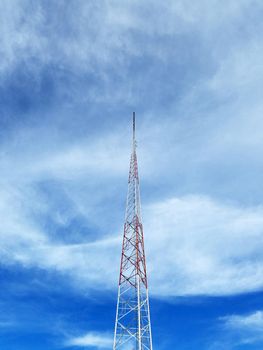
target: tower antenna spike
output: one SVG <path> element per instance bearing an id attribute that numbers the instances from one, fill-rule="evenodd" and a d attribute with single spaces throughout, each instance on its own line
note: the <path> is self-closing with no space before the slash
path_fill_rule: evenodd
<path id="1" fill-rule="evenodd" d="M 136 137 L 135 133 L 136 129 L 136 125 L 135 112 L 133 112 L 133 150 L 135 150 L 136 146 Z"/>

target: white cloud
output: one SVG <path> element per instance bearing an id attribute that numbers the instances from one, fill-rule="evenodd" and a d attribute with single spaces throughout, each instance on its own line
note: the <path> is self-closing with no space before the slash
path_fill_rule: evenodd
<path id="1" fill-rule="evenodd" d="M 119 174 L 120 175 L 127 171 L 127 167 L 128 159 L 127 154 L 129 154 L 128 144 L 121 139 L 121 135 L 115 138 L 116 135 L 105 135 L 93 141 L 80 142 L 76 144 L 63 145 L 58 149 L 53 149 L 52 140 L 48 140 L 51 144 L 44 146 L 45 140 L 39 141 L 40 149 L 36 150 L 31 148 L 31 142 L 37 142 L 34 135 L 34 139 L 29 138 L 30 143 L 25 145 L 21 145 L 21 149 L 15 148 L 13 151 L 7 144 L 8 157 L 2 156 L 2 163 L 4 167 L 5 176 L 10 180 L 22 179 L 26 182 L 31 182 L 35 179 L 37 181 L 50 178 L 63 180 L 68 180 L 76 178 L 82 178 L 90 174 L 103 172 L 107 172 L 110 176 Z M 11 171 L 12 165 L 15 161 L 19 167 L 15 173 Z M 40 130 L 33 130 L 38 134 Z M 118 150 L 118 157 L 115 156 Z"/>
<path id="2" fill-rule="evenodd" d="M 261 276 L 263 268 L 261 255 L 263 224 L 262 214 L 263 210 L 262 206 L 251 208 L 244 208 L 225 203 L 221 203 L 205 197 L 192 196 L 180 198 L 172 198 L 163 202 L 153 204 L 146 208 L 145 225 L 147 243 L 146 247 L 149 251 L 150 263 L 150 279 L 152 283 L 153 292 L 158 295 L 186 295 L 203 294 L 218 295 L 242 293 L 262 288 L 263 282 Z"/>
<path id="3" fill-rule="evenodd" d="M 248 208 L 244 208 L 215 201 L 206 197 L 193 196 L 178 198 L 172 198 L 163 202 L 155 203 L 144 207 L 146 249 L 151 290 L 151 294 L 157 296 L 200 295 L 227 295 L 260 290 L 263 286 L 263 264 L 261 253 L 263 246 L 262 234 L 263 230 L 263 210 L 261 206 Z M 57 243 L 47 236 L 41 227 L 35 227 L 20 221 L 17 226 L 6 232 L 1 241 L 1 258 L 4 263 L 18 263 L 29 268 L 35 266 L 69 276 L 71 282 L 80 290 L 92 290 L 97 289 L 112 290 L 116 289 L 121 245 L 121 230 L 118 237 L 111 235 L 104 239 L 100 239 L 88 243 L 70 244 Z M 3 230 L 8 226 L 3 225 Z"/>
<path id="4" fill-rule="evenodd" d="M 47 39 L 42 35 L 38 35 L 38 31 L 43 23 L 44 19 L 40 4 L 38 3 L 33 4 L 28 1 L 21 2 L 14 0 L 9 1 L 2 1 L 0 5 L 1 20 L 0 23 L 1 36 L 0 37 L 1 49 L 0 71 L 1 75 L 7 71 L 9 72 L 13 70 L 20 61 L 27 65 L 27 59 L 35 57 L 41 58 L 41 61 L 44 62 L 48 60 L 49 53 L 47 49 Z M 26 21 L 24 20 L 26 15 L 32 11 L 34 12 L 34 16 L 28 16 Z"/>
<path id="5" fill-rule="evenodd" d="M 163 70 L 165 66 L 181 68 L 185 53 L 182 43 L 187 35 L 195 37 L 195 41 L 199 43 L 200 52 L 189 52 L 193 62 L 199 62 L 200 57 L 208 61 L 207 66 L 213 67 L 211 74 L 215 73 L 214 79 L 210 76 L 212 89 L 220 84 L 221 77 L 217 75 L 217 71 L 225 73 L 220 61 L 225 61 L 226 65 L 236 62 L 241 69 L 241 77 L 247 70 L 247 64 L 242 65 L 235 54 L 236 50 L 242 53 L 247 49 L 247 44 L 242 45 L 244 38 L 236 32 L 236 28 L 241 26 L 240 21 L 249 13 L 259 12 L 262 5 L 260 1 L 225 1 L 223 7 L 221 0 L 209 1 L 205 0 L 194 3 L 190 1 L 167 1 L 163 3 L 155 0 L 146 5 L 140 1 L 113 2 L 101 1 L 90 3 L 80 0 L 65 6 L 63 2 L 51 4 L 53 10 L 47 10 L 44 2 L 33 3 L 29 1 L 1 1 L 0 11 L 3 15 L 0 24 L 0 48 L 1 52 L 0 71 L 0 81 L 3 85 L 7 80 L 15 81 L 13 73 L 19 65 L 23 65 L 23 72 L 29 74 L 31 82 L 35 82 L 36 86 L 41 90 L 41 75 L 44 67 L 56 67 L 59 73 L 54 82 L 54 89 L 64 96 L 69 104 L 73 101 L 81 101 L 106 102 L 115 104 L 119 102 L 139 105 L 141 96 L 145 95 L 145 90 L 152 86 L 152 81 L 157 79 L 163 81 L 162 88 L 170 93 L 171 89 L 176 89 L 176 83 L 164 81 L 158 67 Z M 150 59 L 149 68 L 138 78 L 130 68 L 134 60 L 144 60 L 145 57 Z M 83 77 L 88 78 L 89 74 L 94 75 L 89 84 L 84 89 L 86 94 L 81 94 Z M 58 75 L 66 73 L 68 79 L 73 79 L 64 86 Z M 188 91 L 195 87 L 196 81 L 188 85 Z M 58 16 L 47 16 L 48 11 L 59 14 Z M 260 36 L 254 45 L 262 45 Z M 169 39 L 169 44 L 165 46 L 163 38 Z M 236 79 L 229 79 L 232 83 L 240 78 L 239 74 Z M 171 76 L 176 75 L 176 70 L 171 72 Z M 196 72 L 198 76 L 199 67 L 197 63 Z M 259 49 L 258 62 L 261 56 Z M 63 25 L 60 16 L 64 18 Z M 159 63 L 154 66 L 153 61 Z M 177 106 L 179 101 L 175 98 Z"/>
<path id="6" fill-rule="evenodd" d="M 224 349 L 224 348 L 235 349 L 243 345 L 250 346 L 254 344 L 262 344 L 263 338 L 262 334 L 263 326 L 263 314 L 262 310 L 258 310 L 248 314 L 239 315 L 235 314 L 226 316 L 219 319 L 222 325 L 223 339 L 217 341 L 211 346 L 211 350 Z"/>
<path id="7" fill-rule="evenodd" d="M 66 346 L 85 347 L 94 347 L 100 349 L 105 349 L 112 348 L 113 340 L 112 336 L 107 335 L 109 334 L 101 333 L 96 333 L 90 332 L 82 336 L 77 337 L 73 337 L 67 340 L 65 344 Z"/>
<path id="8" fill-rule="evenodd" d="M 225 327 L 232 329 L 234 329 L 246 331 L 251 331 L 258 332 L 262 333 L 263 327 L 263 312 L 261 309 L 250 314 L 242 315 L 233 315 L 227 316 L 221 319 L 224 321 Z"/>
<path id="9" fill-rule="evenodd" d="M 140 1 L 113 2 L 99 1 L 95 4 L 80 0 L 74 2 L 74 6 L 61 4 L 52 4 L 54 13 L 63 13 L 65 21 L 63 27 L 58 16 L 47 16 L 46 4 L 40 2 L 33 4 L 29 1 L 20 2 L 16 0 L 8 1 L 1 1 L 1 11 L 2 15 L 1 26 L 1 49 L 3 56 L 0 67 L 2 71 L 12 68 L 22 60 L 26 63 L 27 59 L 36 58 L 45 64 L 51 61 L 58 63 L 62 66 L 70 64 L 78 68 L 94 70 L 99 63 L 103 76 L 103 65 L 109 65 L 113 68 L 118 62 L 118 69 L 125 66 L 125 61 L 130 55 L 139 56 L 147 52 L 165 58 L 161 48 L 151 45 L 144 45 L 138 40 L 133 40 L 131 33 L 136 33 L 153 36 L 158 35 L 170 35 L 197 30 L 206 34 L 210 33 L 214 34 L 214 30 L 221 32 L 221 27 L 241 18 L 251 9 L 262 6 L 260 1 L 249 2 L 245 1 L 238 1 L 224 2 L 223 7 L 221 0 L 209 1 L 205 0 L 194 3 L 190 1 L 168 1 L 164 3 L 157 1 L 152 1 L 148 4 L 144 4 Z M 26 14 L 35 14 L 30 17 Z M 78 17 L 78 21 L 73 20 Z"/>

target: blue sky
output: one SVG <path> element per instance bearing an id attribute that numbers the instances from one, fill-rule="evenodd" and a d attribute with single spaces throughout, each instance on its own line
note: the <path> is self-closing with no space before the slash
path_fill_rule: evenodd
<path id="1" fill-rule="evenodd" d="M 140 1 L 87 1 L 81 0 L 55 1 L 3 0 L 0 4 L 0 177 L 0 348 L 6 350 L 110 349 L 112 345 L 122 233 L 126 197 L 131 135 L 131 114 L 136 110 L 139 167 L 141 182 L 141 194 L 151 302 L 151 311 L 154 349 L 207 350 L 257 350 L 263 347 L 263 191 L 262 184 L 263 120 L 262 83 L 263 79 L 262 2 L 258 0 Z"/>

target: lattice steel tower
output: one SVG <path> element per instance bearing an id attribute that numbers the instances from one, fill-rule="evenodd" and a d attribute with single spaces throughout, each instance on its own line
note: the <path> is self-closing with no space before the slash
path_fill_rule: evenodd
<path id="1" fill-rule="evenodd" d="M 124 230 L 121 261 L 116 318 L 113 350 L 152 350 L 152 343 L 149 302 L 144 244 L 143 228 L 142 223 L 140 209 L 140 198 L 138 168 L 136 151 L 135 128 L 135 114 L 133 111 L 133 128 L 132 151 L 131 157 L 128 184 L 128 190 Z"/>

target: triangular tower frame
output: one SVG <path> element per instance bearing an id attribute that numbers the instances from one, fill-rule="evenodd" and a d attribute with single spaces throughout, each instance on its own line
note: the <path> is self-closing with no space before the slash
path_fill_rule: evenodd
<path id="1" fill-rule="evenodd" d="M 143 225 L 141 217 L 138 167 L 136 150 L 135 125 L 135 112 L 133 112 L 133 127 L 132 150 L 130 165 L 128 184 L 128 189 L 124 229 L 122 248 L 120 273 L 119 280 L 118 297 L 116 315 L 113 350 L 152 350 L 152 342 L 148 288 L 144 243 Z"/>

